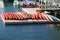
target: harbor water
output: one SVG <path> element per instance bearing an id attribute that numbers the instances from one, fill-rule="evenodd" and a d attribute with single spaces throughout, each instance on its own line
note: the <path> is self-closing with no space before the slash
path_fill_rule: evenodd
<path id="1" fill-rule="evenodd" d="M 29 24 L 27 25 L 28 24 L 24 25 L 4 25 L 4 24 L 1 19 L 0 17 L 0 40 L 60 40 L 60 24 Z M 0 13 L 2 14 L 4 12 L 13 12 L 22 11 L 17 8 L 13 7 L 11 3 L 8 4 L 3 4 L 5 5 L 4 8 L 0 7 Z"/>

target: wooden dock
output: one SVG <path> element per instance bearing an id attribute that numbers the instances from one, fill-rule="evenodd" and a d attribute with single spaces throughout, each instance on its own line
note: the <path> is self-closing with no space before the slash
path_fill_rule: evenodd
<path id="1" fill-rule="evenodd" d="M 56 21 L 52 21 L 42 20 L 30 20 L 32 19 L 26 20 L 5 20 L 1 15 L 1 18 L 4 24 L 11 25 L 20 24 L 18 25 L 23 24 L 54 24 L 58 23 L 59 25 L 60 22 Z"/>

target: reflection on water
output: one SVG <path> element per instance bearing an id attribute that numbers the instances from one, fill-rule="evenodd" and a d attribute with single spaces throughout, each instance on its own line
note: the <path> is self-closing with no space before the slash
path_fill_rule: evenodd
<path id="1" fill-rule="evenodd" d="M 4 29 L 2 30 L 0 29 L 1 30 L 0 33 L 0 37 L 2 40 L 6 39 L 4 40 L 10 40 L 8 39 L 15 40 L 56 40 L 60 39 L 59 36 L 60 38 L 60 29 L 59 31 L 60 28 L 57 28 L 60 26 L 56 26 L 59 24 L 35 24 L 37 25 L 31 24 L 33 25 L 5 25 Z M 5 39 L 2 39 L 3 38 Z"/>
<path id="2" fill-rule="evenodd" d="M 60 24 L 50 24 L 46 26 L 50 26 L 52 30 L 60 31 Z"/>

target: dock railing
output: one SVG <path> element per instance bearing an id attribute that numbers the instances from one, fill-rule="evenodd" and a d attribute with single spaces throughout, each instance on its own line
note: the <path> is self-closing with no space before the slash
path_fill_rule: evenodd
<path id="1" fill-rule="evenodd" d="M 56 4 L 57 5 L 47 4 L 42 4 L 41 9 L 44 10 L 60 10 L 60 7 Z"/>

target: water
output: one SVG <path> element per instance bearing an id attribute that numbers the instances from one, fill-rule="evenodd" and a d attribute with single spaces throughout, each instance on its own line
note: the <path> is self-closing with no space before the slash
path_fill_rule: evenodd
<path id="1" fill-rule="evenodd" d="M 0 23 L 0 39 L 3 40 L 60 40 L 60 27 L 59 29 L 60 26 L 57 27 L 54 23 L 54 25 L 52 24 L 41 24 L 43 25 L 39 24 L 33 25 L 35 24 L 29 25 L 7 25 L 3 26 L 3 24 L 1 25 Z"/>
<path id="2" fill-rule="evenodd" d="M 0 17 L 0 40 L 60 40 L 60 24 L 29 24 L 29 25 L 4 25 L 4 23 L 2 21 Z M 11 12 L 12 11 L 12 12 L 21 11 L 18 9 L 14 7 L 11 6 L 9 6 L 6 4 L 7 6 L 4 7 L 5 7 L 0 9 L 1 10 L 0 13 L 3 13 L 3 12 Z M 10 4 L 9 4 L 10 5 Z M 13 8 L 13 9 L 12 9 Z M 1 9 L 2 9 L 2 10 Z"/>

